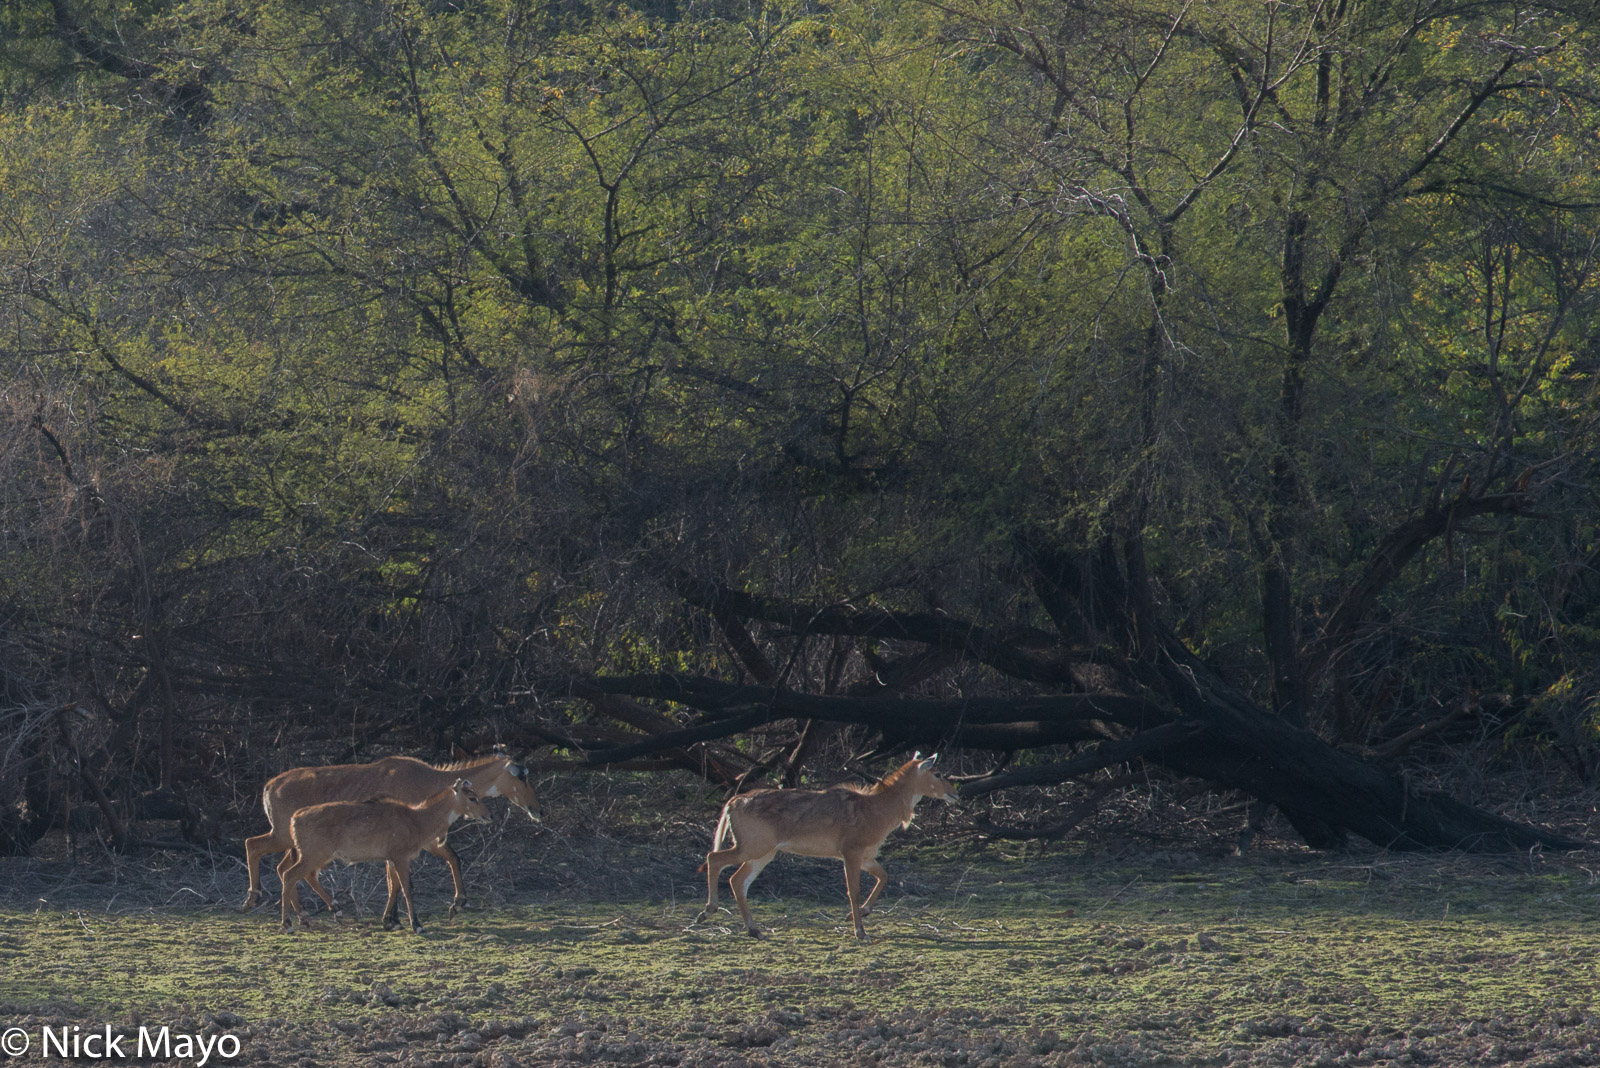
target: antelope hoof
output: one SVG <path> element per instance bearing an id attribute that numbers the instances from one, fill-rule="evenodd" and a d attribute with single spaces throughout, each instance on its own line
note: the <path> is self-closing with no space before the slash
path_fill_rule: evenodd
<path id="1" fill-rule="evenodd" d="M 385 916 L 382 920 L 382 928 L 385 930 L 393 930 L 400 926 L 396 917 L 392 916 Z"/>
<path id="2" fill-rule="evenodd" d="M 454 917 L 461 912 L 466 910 L 468 906 L 465 899 L 461 899 L 453 900 L 447 914 L 450 917 Z"/>
<path id="3" fill-rule="evenodd" d="M 420 935 L 423 931 L 423 926 L 419 923 L 414 923 L 412 926 L 413 933 Z"/>
<path id="4" fill-rule="evenodd" d="M 764 933 L 755 927 L 747 927 L 747 933 L 753 938 L 760 941 L 766 937 Z"/>
<path id="5" fill-rule="evenodd" d="M 707 907 L 699 913 L 693 922 L 697 924 L 706 922 L 705 921 L 710 917 L 711 913 L 710 907 Z"/>

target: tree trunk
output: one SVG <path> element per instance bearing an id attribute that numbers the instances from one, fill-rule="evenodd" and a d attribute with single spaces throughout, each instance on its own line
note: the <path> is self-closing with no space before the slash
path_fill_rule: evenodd
<path id="1" fill-rule="evenodd" d="M 593 763 L 621 761 L 729 735 L 783 719 L 859 724 L 879 731 L 887 741 L 926 747 L 954 745 L 1005 750 L 1087 741 L 1099 743 L 1069 760 L 989 775 L 962 786 L 967 797 L 1019 785 L 1057 782 L 1140 760 L 1248 793 L 1277 807 L 1313 848 L 1339 848 L 1353 834 L 1384 848 L 1499 852 L 1536 847 L 1579 848 L 1587 844 L 1544 829 L 1509 821 L 1438 793 L 1415 789 L 1399 775 L 1338 748 L 1228 686 L 1156 617 L 1138 537 L 1103 538 L 1092 551 L 1064 552 L 1039 543 L 1020 546 L 1032 587 L 1060 635 L 1052 648 L 1033 630 L 1010 635 L 954 619 L 838 605 L 818 608 L 772 602 L 715 586 L 679 583 L 688 600 L 712 611 L 785 624 L 803 621 L 806 633 L 870 635 L 923 643 L 948 661 L 974 660 L 1025 682 L 1080 692 L 939 700 L 882 694 L 816 695 L 768 685 L 737 685 L 703 677 L 662 675 L 546 680 L 543 688 L 589 698 L 604 694 L 671 701 L 702 711 L 699 723 L 587 755 Z"/>

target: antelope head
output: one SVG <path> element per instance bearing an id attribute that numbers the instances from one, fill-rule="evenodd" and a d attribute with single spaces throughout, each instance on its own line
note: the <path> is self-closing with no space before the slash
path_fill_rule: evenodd
<path id="1" fill-rule="evenodd" d="M 914 791 L 922 796 L 933 797 L 944 801 L 953 803 L 958 800 L 954 785 L 937 775 L 933 770 L 938 758 L 937 752 L 923 759 L 919 751 L 913 758 L 916 762 Z"/>

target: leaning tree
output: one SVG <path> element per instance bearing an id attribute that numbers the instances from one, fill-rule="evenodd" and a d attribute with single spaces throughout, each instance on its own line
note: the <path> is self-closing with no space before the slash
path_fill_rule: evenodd
<path id="1" fill-rule="evenodd" d="M 1309 843 L 1498 849 L 1571 843 L 1417 789 L 1384 757 L 1512 707 L 1588 776 L 1600 602 L 1594 530 L 1597 204 L 1592 162 L 1596 36 L 1594 4 L 991 2 L 791 5 L 662 16 L 491 0 L 445 5 L 162 4 L 117 13 L 100 0 L 40 0 L 6 15 L 0 61 L 1 512 L 14 566 L 0 576 L 5 721 L 26 724 L 0 766 L 7 812 L 61 798 L 45 767 L 111 817 L 197 782 L 248 784 L 293 761 L 519 732 L 584 752 L 590 764 L 693 768 L 731 786 L 774 757 L 722 740 L 782 721 L 782 771 L 791 782 L 834 723 L 870 727 L 886 746 L 952 743 L 998 751 L 1074 747 L 966 784 L 969 795 L 1141 761 L 1246 792 L 1281 809 Z"/>
<path id="2" fill-rule="evenodd" d="M 926 581 L 903 584 L 940 610 L 894 611 L 891 598 L 774 596 L 772 577 L 712 553 L 676 573 L 675 593 L 716 625 L 736 661 L 737 683 L 697 674 L 613 674 L 549 680 L 549 686 L 592 702 L 650 698 L 699 710 L 694 724 L 589 754 L 600 762 L 718 738 L 780 719 L 863 724 L 893 743 L 1013 749 L 1088 742 L 1070 759 L 986 776 L 964 786 L 967 795 L 1079 776 L 1136 759 L 1239 789 L 1277 807 L 1311 846 L 1334 847 L 1352 833 L 1384 847 L 1500 850 L 1579 844 L 1420 789 L 1353 750 L 1370 726 L 1350 711 L 1370 661 L 1406 652 L 1393 637 L 1398 600 L 1429 587 L 1406 571 L 1453 560 L 1468 535 L 1507 550 L 1517 526 L 1571 518 L 1588 494 L 1592 420 L 1583 414 L 1591 365 L 1595 204 L 1576 159 L 1544 171 L 1511 145 L 1560 141 L 1561 114 L 1584 115 L 1593 12 L 1437 2 L 1357 7 L 1331 1 L 1294 9 L 1284 5 L 942 5 L 934 35 L 969 66 L 920 68 L 927 84 L 960 83 L 940 120 L 889 93 L 874 115 L 913 177 L 900 186 L 857 175 L 853 268 L 861 309 L 837 401 L 808 413 L 825 432 L 783 440 L 792 465 L 857 495 L 894 494 L 918 463 L 940 472 L 945 499 L 924 472 L 923 509 L 989 509 L 989 541 L 988 603 L 1031 601 L 1045 613 L 1035 626 L 949 608 Z M 1220 527 L 1242 545 L 1227 580 L 1254 580 L 1261 699 L 1196 649 L 1198 600 L 1242 600 L 1214 583 L 1182 596 L 1179 571 L 1206 567 L 1177 541 L 1217 542 Z M 887 662 L 868 650 L 856 685 L 810 693 L 752 637 L 752 625 L 770 637 L 890 642 L 901 654 Z M 873 385 L 940 345 L 1007 370 L 990 381 L 972 373 L 958 402 Z M 929 261 L 878 235 L 897 226 L 938 249 L 948 281 L 939 340 L 911 335 L 899 318 Z M 1098 281 L 1098 309 L 1063 295 L 1056 312 L 1083 310 L 1095 336 L 1017 330 L 1017 320 L 1050 314 L 1051 274 Z M 1014 686 L 1009 696 L 933 696 L 927 680 L 971 663 Z M 1075 396 L 1040 404 L 1015 387 L 1031 373 L 1043 380 L 1066 363 L 1078 369 L 1054 383 Z M 953 190 L 955 126 L 984 131 L 959 156 L 980 178 Z M 887 425 L 921 403 L 946 437 L 942 454 L 920 427 Z M 1026 304 L 995 264 L 1035 273 Z M 869 185 L 901 214 L 869 222 Z M 744 395 L 770 401 L 772 388 L 745 369 Z M 1014 391 L 990 405 L 974 395 L 1003 381 Z M 983 434 L 1005 443 L 980 473 Z M 1587 593 L 1556 609 L 1583 617 Z"/>

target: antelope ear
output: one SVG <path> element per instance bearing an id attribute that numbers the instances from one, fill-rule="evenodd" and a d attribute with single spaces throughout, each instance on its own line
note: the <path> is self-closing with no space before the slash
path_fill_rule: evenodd
<path id="1" fill-rule="evenodd" d="M 938 755 L 936 752 L 925 759 L 920 760 L 918 765 L 920 770 L 927 770 L 931 769 L 938 759 Z M 914 759 L 920 758 L 920 751 L 915 758 Z"/>
<path id="2" fill-rule="evenodd" d="M 512 762 L 507 765 L 506 770 L 509 774 L 518 779 L 526 782 L 529 774 L 529 769 L 522 765 Z"/>

